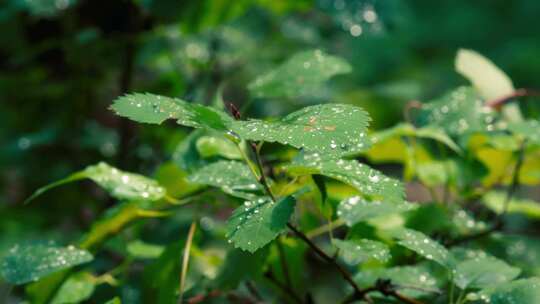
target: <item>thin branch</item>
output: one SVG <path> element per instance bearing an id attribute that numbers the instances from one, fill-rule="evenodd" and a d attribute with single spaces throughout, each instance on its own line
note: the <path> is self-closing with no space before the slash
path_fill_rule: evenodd
<path id="1" fill-rule="evenodd" d="M 467 235 L 454 239 L 445 242 L 446 247 L 450 247 L 469 242 L 470 241 L 482 238 L 489 235 L 494 232 L 501 229 L 503 227 L 503 223 L 500 219 L 499 217 L 498 217 L 492 226 L 482 231 L 475 233 Z"/>
<path id="2" fill-rule="evenodd" d="M 286 284 L 292 288 L 293 286 L 286 258 L 284 250 L 283 245 L 279 237 L 276 239 L 276 243 L 278 251 L 281 266 L 283 274 L 284 275 Z"/>
<path id="3" fill-rule="evenodd" d="M 345 225 L 345 221 L 342 219 L 338 219 L 318 227 L 312 230 L 307 232 L 306 234 L 308 238 L 312 239 L 327 232 L 334 230 L 344 225 Z"/>
<path id="4" fill-rule="evenodd" d="M 521 89 L 517 89 L 512 93 L 510 94 L 487 102 L 486 105 L 492 108 L 496 108 L 497 109 L 509 101 L 515 98 L 529 96 L 540 96 L 540 92 L 534 90 L 522 88 Z"/>
<path id="5" fill-rule="evenodd" d="M 510 186 L 508 187 L 505 200 L 503 204 L 503 208 L 502 213 L 498 214 L 492 226 L 480 232 L 464 236 L 450 241 L 445 244 L 448 246 L 453 246 L 477 239 L 487 236 L 503 227 L 503 223 L 502 219 L 507 212 L 508 206 L 514 195 L 519 186 L 519 177 L 521 169 L 523 165 L 526 145 L 526 141 L 523 141 L 521 144 L 519 149 L 515 167 L 513 171 L 512 180 Z"/>
<path id="6" fill-rule="evenodd" d="M 388 297 L 392 297 L 404 303 L 409 304 L 423 304 L 423 302 L 417 300 L 406 296 L 396 291 L 397 287 L 396 285 L 392 284 L 391 280 L 382 280 L 380 279 L 376 281 L 374 286 L 369 287 L 365 289 L 360 293 L 354 293 L 345 299 L 343 303 L 351 303 L 355 301 L 364 299 L 368 299 L 368 294 L 372 292 L 379 292 Z"/>
<path id="7" fill-rule="evenodd" d="M 196 295 L 186 300 L 187 303 L 190 304 L 195 304 L 204 303 L 213 298 L 218 297 L 222 295 L 222 292 L 218 290 L 214 290 L 204 294 L 202 294 Z"/>
<path id="8" fill-rule="evenodd" d="M 413 121 L 410 113 L 412 109 L 418 109 L 422 108 L 422 104 L 420 101 L 416 100 L 410 100 L 405 106 L 403 110 L 403 115 L 405 119 L 406 122 L 413 124 Z"/>
<path id="9" fill-rule="evenodd" d="M 404 284 L 395 284 L 393 285 L 397 288 L 395 289 L 409 289 L 421 291 L 425 292 L 434 293 L 440 295 L 444 293 L 440 290 L 439 289 L 427 288 L 416 286 Z"/>
<path id="10" fill-rule="evenodd" d="M 260 145 L 259 148 L 256 144 L 252 143 L 249 143 L 250 146 L 255 156 L 256 161 L 256 165 L 258 166 L 259 173 L 260 171 L 259 180 L 260 184 L 262 184 L 265 189 L 265 190 L 275 203 L 276 199 L 270 188 L 264 172 L 263 164 L 260 155 Z"/>
<path id="11" fill-rule="evenodd" d="M 290 223 L 288 223 L 287 226 L 290 230 L 292 230 L 294 234 L 304 241 L 312 250 L 324 260 L 328 263 L 332 265 L 339 271 L 342 276 L 351 286 L 356 293 L 362 293 L 362 291 L 353 279 L 351 274 L 344 268 L 334 259 L 328 255 L 314 243 L 302 232 L 298 230 Z"/>
<path id="12" fill-rule="evenodd" d="M 255 285 L 254 285 L 252 281 L 249 280 L 245 282 L 245 284 L 248 290 L 251 294 L 258 302 L 262 302 L 263 300 Z"/>
<path id="13" fill-rule="evenodd" d="M 182 264 L 180 281 L 179 286 L 179 293 L 178 304 L 182 304 L 186 276 L 187 274 L 191 247 L 194 234 L 195 234 L 197 223 L 196 225 L 196 220 L 193 220 L 190 226 L 186 242 L 184 249 Z"/>
<path id="14" fill-rule="evenodd" d="M 224 296 L 237 303 L 256 304 L 257 302 L 248 297 L 239 294 L 232 291 L 227 292 L 223 292 L 219 290 L 212 290 L 207 293 L 203 294 L 196 295 L 186 300 L 186 303 L 190 304 L 194 304 L 207 303 L 212 299 Z"/>

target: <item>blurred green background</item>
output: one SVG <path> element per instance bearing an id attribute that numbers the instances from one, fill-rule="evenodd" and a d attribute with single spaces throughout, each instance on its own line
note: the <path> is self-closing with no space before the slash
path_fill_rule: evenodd
<path id="1" fill-rule="evenodd" d="M 516 87 L 540 88 L 540 37 L 537 24 L 540 13 L 540 1 L 536 0 L 413 0 L 320 0 L 316 1 L 252 0 L 199 0 L 195 1 L 155 0 L 124 1 L 112 0 L 3 0 L 0 5 L 0 252 L 21 238 L 48 237 L 70 239 L 85 231 L 96 217 L 112 203 L 107 195 L 89 183 L 57 189 L 27 207 L 21 204 L 36 188 L 102 160 L 123 169 L 152 175 L 161 163 L 170 159 L 176 146 L 189 131 L 171 123 L 161 126 L 138 125 L 114 115 L 108 108 L 114 98 L 126 92 L 149 92 L 179 97 L 189 101 L 210 104 L 217 93 L 222 92 L 225 101 L 234 103 L 245 111 L 245 116 L 262 117 L 282 115 L 307 104 L 331 101 L 358 104 L 373 116 L 373 129 L 391 126 L 402 120 L 403 107 L 410 100 L 427 100 L 467 81 L 454 72 L 453 61 L 458 48 L 474 49 L 490 58 L 512 78 Z M 296 52 L 315 48 L 343 57 L 353 65 L 353 72 L 333 78 L 325 87 L 308 98 L 289 100 L 250 99 L 246 87 L 249 81 L 280 63 Z M 525 105 L 538 113 L 534 105 Z"/>

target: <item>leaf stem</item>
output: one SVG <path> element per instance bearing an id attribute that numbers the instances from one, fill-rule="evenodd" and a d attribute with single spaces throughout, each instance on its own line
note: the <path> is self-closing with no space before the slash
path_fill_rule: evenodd
<path id="1" fill-rule="evenodd" d="M 260 150 L 262 146 L 258 146 L 252 142 L 248 142 L 255 156 L 257 166 L 260 173 L 259 177 L 259 181 L 263 186 L 268 194 L 272 199 L 276 203 L 276 199 L 269 186 L 265 175 L 262 161 L 260 155 Z"/>
<path id="2" fill-rule="evenodd" d="M 185 281 L 187 274 L 191 247 L 197 224 L 196 220 L 194 219 L 191 224 L 189 229 L 187 238 L 184 250 L 182 262 L 181 273 L 179 287 L 179 293 L 178 304 L 182 304 L 185 285 Z"/>
<path id="3" fill-rule="evenodd" d="M 356 283 L 353 279 L 351 274 L 344 268 L 334 259 L 328 255 L 320 248 L 314 243 L 302 232 L 297 229 L 290 223 L 288 223 L 287 226 L 297 236 L 302 240 L 318 255 L 324 260 L 328 263 L 332 265 L 339 271 L 341 275 L 351 286 L 356 293 L 363 293 L 363 292 Z"/>
<path id="4" fill-rule="evenodd" d="M 327 232 L 332 231 L 344 225 L 345 225 L 345 221 L 342 219 L 338 219 L 333 221 L 307 232 L 306 234 L 308 238 L 312 239 Z"/>
<path id="5" fill-rule="evenodd" d="M 290 275 L 289 269 L 286 258 L 282 242 L 280 238 L 279 237 L 276 239 L 276 243 L 278 251 L 281 266 L 282 270 L 285 280 L 286 284 L 292 288 L 293 286 L 292 281 Z"/>
<path id="6" fill-rule="evenodd" d="M 256 300 L 257 301 L 261 301 L 263 300 L 260 294 L 255 286 L 251 280 L 249 280 L 245 282 L 245 284 L 248 290 L 251 294 Z"/>

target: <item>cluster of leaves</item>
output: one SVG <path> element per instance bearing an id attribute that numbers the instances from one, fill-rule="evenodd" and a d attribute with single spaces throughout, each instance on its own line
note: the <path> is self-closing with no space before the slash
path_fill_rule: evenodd
<path id="1" fill-rule="evenodd" d="M 127 94 L 115 100 L 110 108 L 117 114 L 140 123 L 159 124 L 171 119 L 179 125 L 196 129 L 179 145 L 173 156 L 173 178 L 155 179 L 120 170 L 105 163 L 94 165 L 38 190 L 30 200 L 59 185 L 83 179 L 91 179 L 118 201 L 78 243 L 64 247 L 52 243 L 20 244 L 5 254 L 0 267 L 3 278 L 13 284 L 28 284 L 26 291 L 32 303 L 73 303 L 88 300 L 96 288 L 126 283 L 132 265 L 141 260 L 157 302 L 167 303 L 189 299 L 191 303 L 229 298 L 248 302 L 280 300 L 301 303 L 317 300 L 315 291 L 302 283 L 307 254 L 311 253 L 341 277 L 339 294 L 345 302 L 364 301 L 401 301 L 407 303 L 537 303 L 540 299 L 540 279 L 536 269 L 532 270 L 513 258 L 519 253 L 507 251 L 506 256 L 494 256 L 482 246 L 506 246 L 510 243 L 522 244 L 524 238 L 513 239 L 499 232 L 506 216 L 512 212 L 537 219 L 540 208 L 536 203 L 514 197 L 519 184 L 536 185 L 540 183 L 540 130 L 538 120 L 524 118 L 518 106 L 506 103 L 516 92 L 510 80 L 489 61 L 473 51 L 461 50 L 456 59 L 456 70 L 470 80 L 473 86 L 458 88 L 436 100 L 408 109 L 406 122 L 380 132 L 368 133 L 369 114 L 355 105 L 330 103 L 308 106 L 277 119 L 243 119 L 239 111 L 223 102 L 219 93 L 212 106 L 146 93 Z M 353 70 L 345 60 L 318 50 L 300 52 L 275 69 L 253 80 L 247 87 L 253 97 L 265 99 L 302 97 L 311 94 L 331 77 Z M 161 218 L 154 224 L 164 225 L 180 213 L 193 217 L 188 235 L 177 241 L 157 245 L 134 239 L 123 248 L 112 248 L 124 256 L 121 265 L 110 269 L 96 258 L 107 242 L 132 223 L 142 218 Z M 223 230 L 212 235 L 212 242 L 229 241 L 227 257 L 214 257 L 197 242 L 198 227 L 219 219 L 224 210 L 230 214 Z M 400 163 L 403 167 L 403 181 L 369 166 L 380 163 Z M 431 195 L 428 203 L 416 203 L 414 193 L 406 195 L 406 184 L 413 191 L 428 190 Z M 221 200 L 226 202 L 226 209 L 203 208 Z"/>

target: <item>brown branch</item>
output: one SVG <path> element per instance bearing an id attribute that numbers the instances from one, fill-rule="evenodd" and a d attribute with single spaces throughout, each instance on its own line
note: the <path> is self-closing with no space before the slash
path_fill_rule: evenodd
<path id="1" fill-rule="evenodd" d="M 204 303 L 209 300 L 213 298 L 218 297 L 222 295 L 222 292 L 218 290 L 214 290 L 204 294 L 202 294 L 196 295 L 186 300 L 186 303 L 191 304 L 195 304 Z"/>
<path id="2" fill-rule="evenodd" d="M 362 291 L 353 279 L 351 274 L 344 268 L 334 259 L 328 255 L 314 243 L 302 232 L 296 229 L 291 223 L 287 223 L 287 227 L 298 237 L 302 240 L 320 257 L 328 263 L 332 265 L 339 271 L 341 275 L 351 286 L 356 293 L 362 293 Z"/>
<path id="3" fill-rule="evenodd" d="M 388 297 L 392 297 L 404 303 L 409 304 L 423 304 L 423 302 L 406 296 L 396 291 L 396 285 L 392 284 L 391 280 L 386 280 L 378 279 L 373 286 L 366 288 L 359 293 L 354 293 L 348 297 L 343 301 L 343 304 L 347 304 L 359 300 L 365 299 L 369 299 L 367 294 L 374 292 L 379 292 Z"/>
<path id="4" fill-rule="evenodd" d="M 515 98 L 529 96 L 540 96 L 540 92 L 535 90 L 520 88 L 521 89 L 517 89 L 512 93 L 508 95 L 486 102 L 486 105 L 492 108 L 499 109 L 506 103 Z"/>
<path id="5" fill-rule="evenodd" d="M 252 281 L 249 280 L 245 282 L 245 284 L 248 290 L 251 294 L 257 301 L 262 302 L 263 300 L 260 294 L 255 286 Z"/>
<path id="6" fill-rule="evenodd" d="M 450 247 L 465 243 L 466 243 L 473 240 L 480 239 L 489 235 L 494 232 L 499 230 L 503 228 L 503 223 L 499 216 L 497 217 L 493 225 L 490 227 L 484 230 L 471 234 L 447 241 L 445 244 L 448 247 Z"/>
<path id="7" fill-rule="evenodd" d="M 414 109 L 420 109 L 422 108 L 422 104 L 420 101 L 416 100 L 410 100 L 405 106 L 403 110 L 403 115 L 405 119 L 406 122 L 413 124 L 412 118 L 411 115 L 411 110 Z"/>
<path id="8" fill-rule="evenodd" d="M 192 304 L 208 303 L 211 300 L 215 298 L 222 297 L 226 297 L 233 301 L 237 303 L 256 304 L 260 302 L 252 300 L 251 298 L 241 295 L 232 291 L 225 292 L 218 290 L 213 290 L 203 294 L 196 295 L 187 299 L 185 303 Z"/>

